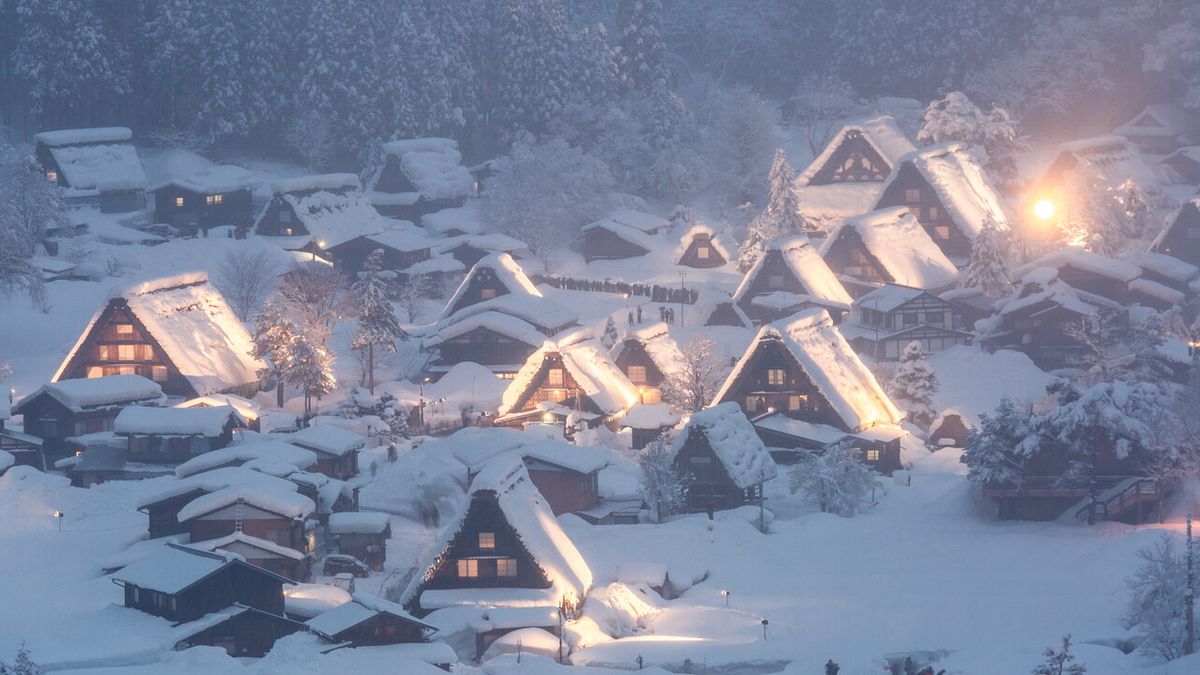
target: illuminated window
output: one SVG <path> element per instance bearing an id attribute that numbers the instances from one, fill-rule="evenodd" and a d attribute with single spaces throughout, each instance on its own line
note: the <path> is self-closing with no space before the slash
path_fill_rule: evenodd
<path id="1" fill-rule="evenodd" d="M 212 203 L 218 205 L 223 203 L 223 194 L 212 195 Z"/>
<path id="2" fill-rule="evenodd" d="M 58 182 L 59 176 L 57 171 L 47 171 L 46 174 L 47 179 L 51 182 L 56 183 Z"/>
<path id="3" fill-rule="evenodd" d="M 214 196 L 212 195 L 207 195 L 205 199 L 206 206 L 207 205 L 212 205 L 214 202 Z"/>
<path id="4" fill-rule="evenodd" d="M 781 369 L 776 369 L 768 369 L 767 373 L 768 379 L 768 384 L 774 386 L 782 386 L 785 382 L 785 370 Z"/>
<path id="5" fill-rule="evenodd" d="M 500 559 L 496 561 L 497 572 L 497 576 L 502 577 L 513 577 L 517 576 L 517 561 L 514 559 Z"/>
<path id="6" fill-rule="evenodd" d="M 482 288 L 480 292 L 480 296 L 482 300 L 492 299 L 497 296 L 497 292 L 495 288 Z"/>
<path id="7" fill-rule="evenodd" d="M 908 210 L 910 214 L 916 219 L 920 220 L 921 216 L 921 209 L 918 207 L 910 207 Z"/>
<path id="8" fill-rule="evenodd" d="M 104 376 L 103 368 L 99 366 L 88 366 L 86 374 L 87 378 L 98 378 Z"/>
<path id="9" fill-rule="evenodd" d="M 480 532 L 478 535 L 478 548 L 483 549 L 495 549 L 495 533 L 491 532 Z"/>
<path id="10" fill-rule="evenodd" d="M 112 360 L 112 351 L 108 345 L 99 345 L 98 350 L 98 358 L 101 360 Z"/>
<path id="11" fill-rule="evenodd" d="M 117 359 L 123 361 L 130 361 L 136 359 L 135 350 L 136 345 L 126 344 L 117 345 Z"/>
<path id="12" fill-rule="evenodd" d="M 165 382 L 168 378 L 167 368 L 164 366 L 152 366 L 152 380 L 156 382 Z"/>
<path id="13" fill-rule="evenodd" d="M 865 454 L 866 461 L 871 462 L 878 462 L 880 458 L 880 451 L 877 449 L 868 449 Z"/>
<path id="14" fill-rule="evenodd" d="M 134 334 L 134 330 L 132 324 L 115 324 L 115 331 L 117 335 L 126 336 Z"/>
<path id="15" fill-rule="evenodd" d="M 184 197 L 180 196 L 179 196 L 175 198 L 175 206 L 178 208 L 182 208 L 184 205 Z"/>
<path id="16" fill-rule="evenodd" d="M 942 240 L 948 240 L 950 237 L 950 226 L 937 226 L 933 228 L 935 238 Z"/>
<path id="17" fill-rule="evenodd" d="M 661 391 L 657 388 L 647 388 L 640 393 L 641 402 L 648 405 L 657 404 L 662 402 L 661 395 Z"/>
<path id="18" fill-rule="evenodd" d="M 789 411 L 796 411 L 802 409 L 807 403 L 807 395 L 799 394 L 794 394 L 789 396 L 788 403 L 788 407 Z"/>
<path id="19" fill-rule="evenodd" d="M 768 276 L 768 284 L 769 288 L 774 289 L 782 289 L 784 285 L 783 275 L 779 274 L 773 274 Z"/>
<path id="20" fill-rule="evenodd" d="M 643 366 L 630 366 L 628 369 L 628 377 L 631 383 L 638 384 L 644 384 L 646 381 L 646 368 Z"/>
<path id="21" fill-rule="evenodd" d="M 936 207 L 928 207 L 928 220 L 937 220 L 939 217 L 939 209 Z"/>
<path id="22" fill-rule="evenodd" d="M 285 236 L 292 236 L 293 234 L 293 229 L 289 227 L 282 229 L 282 235 Z"/>
<path id="23" fill-rule="evenodd" d="M 905 190 L 905 198 L 906 202 L 911 203 L 919 203 L 921 200 L 921 191 L 918 189 L 914 189 L 910 188 Z"/>
<path id="24" fill-rule="evenodd" d="M 556 388 L 560 388 L 564 386 L 564 376 L 562 368 L 552 368 L 548 371 L 547 382 L 549 387 Z"/>
<path id="25" fill-rule="evenodd" d="M 457 563 L 457 575 L 461 578 L 475 578 L 479 577 L 478 560 L 459 560 Z"/>
<path id="26" fill-rule="evenodd" d="M 150 345 L 144 344 L 135 345 L 135 356 L 136 360 L 148 361 L 153 359 L 153 349 Z"/>
<path id="27" fill-rule="evenodd" d="M 710 251 L 709 246 L 703 245 L 697 248 L 697 257 L 702 260 L 706 260 L 710 258 Z"/>

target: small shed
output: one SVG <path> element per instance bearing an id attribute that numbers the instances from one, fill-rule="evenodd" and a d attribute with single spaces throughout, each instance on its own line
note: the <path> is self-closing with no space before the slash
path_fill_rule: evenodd
<path id="1" fill-rule="evenodd" d="M 220 551 L 237 554 L 247 562 L 290 579 L 303 579 L 308 576 L 309 558 L 303 553 L 292 548 L 238 531 L 224 536 L 190 544 L 194 548 L 210 551 Z"/>
<path id="2" fill-rule="evenodd" d="M 329 642 L 343 644 L 348 642 L 351 647 L 427 642 L 430 635 L 437 631 L 435 627 L 409 614 L 402 606 L 367 593 L 355 593 L 352 600 L 321 613 L 306 622 L 307 628 Z M 458 661 L 451 651 L 447 656 L 448 662 Z"/>
<path id="3" fill-rule="evenodd" d="M 166 403 L 162 389 L 158 384 L 140 376 L 131 374 L 77 379 L 67 379 L 44 385 L 18 401 L 11 413 L 23 415 L 24 432 L 43 440 L 43 447 L 50 460 L 65 450 L 66 438 L 96 432 L 111 431 L 116 417 L 124 407 L 132 405 L 152 405 Z"/>
<path id="4" fill-rule="evenodd" d="M 183 408 L 130 406 L 123 409 L 114 420 L 114 434 L 126 440 L 130 460 L 157 463 L 181 463 L 193 457 L 228 446 L 232 441 L 236 430 L 246 428 L 247 424 L 237 411 L 231 406 Z"/>
<path id="5" fill-rule="evenodd" d="M 711 227 L 698 222 L 689 228 L 680 239 L 675 258 L 677 265 L 701 269 L 709 269 L 723 266 L 734 259 L 731 251 Z"/>
<path id="6" fill-rule="evenodd" d="M 669 227 L 669 221 L 661 217 L 627 208 L 619 208 L 607 214 L 604 218 L 584 226 L 582 230 L 582 251 L 586 261 L 623 259 L 641 256 L 664 244 L 657 236 Z"/>
<path id="7" fill-rule="evenodd" d="M 284 438 L 288 443 L 316 453 L 318 462 L 312 470 L 340 480 L 346 480 L 358 475 L 358 453 L 365 447 L 367 439 L 359 434 L 328 424 L 309 426 Z"/>
<path id="8" fill-rule="evenodd" d="M 376 512 L 343 512 L 330 514 L 328 521 L 328 532 L 336 539 L 338 552 L 354 556 L 376 571 L 383 570 L 386 559 L 386 542 L 391 536 L 390 520 L 388 514 Z"/>

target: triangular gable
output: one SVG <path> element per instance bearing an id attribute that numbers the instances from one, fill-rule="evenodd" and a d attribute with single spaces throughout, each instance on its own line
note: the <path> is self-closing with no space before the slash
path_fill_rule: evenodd
<path id="1" fill-rule="evenodd" d="M 642 349 L 663 377 L 675 372 L 682 366 L 683 356 L 674 339 L 670 337 L 666 323 L 657 322 L 647 326 L 638 328 L 622 335 L 610 350 L 609 355 L 615 364 L 628 349 Z"/>
<path id="2" fill-rule="evenodd" d="M 727 264 L 732 258 L 730 251 L 721 238 L 717 236 L 713 229 L 703 224 L 697 223 L 689 228 L 680 239 L 680 243 L 675 252 L 674 259 L 677 265 L 705 268 L 717 267 Z M 702 244 L 707 244 L 709 258 L 701 258 L 699 251 Z"/>
<path id="3" fill-rule="evenodd" d="M 797 178 L 797 186 L 821 185 L 840 182 L 883 181 L 892 170 L 900 157 L 917 149 L 890 116 L 882 116 L 843 126 L 801 174 Z M 877 165 L 872 167 L 855 164 L 864 160 Z M 839 170 L 848 172 L 842 180 L 837 180 Z"/>
<path id="4" fill-rule="evenodd" d="M 576 343 L 548 341 L 529 357 L 503 394 L 498 414 L 505 415 L 524 411 L 534 394 L 548 378 L 549 370 L 556 367 L 564 369 L 564 385 L 569 375 L 573 387 L 563 387 L 569 390 L 574 389 L 584 397 L 579 403 L 585 411 L 608 415 L 616 414 L 637 401 L 636 391 L 598 343 L 591 339 Z"/>
<path id="5" fill-rule="evenodd" d="M 748 270 L 732 297 L 735 303 L 742 305 L 757 284 L 758 277 L 769 267 L 791 275 L 803 292 L 815 301 L 833 306 L 849 306 L 853 300 L 816 249 L 805 236 L 796 236 L 773 241 L 752 268 Z M 781 262 L 783 267 L 777 265 Z"/>
<path id="6" fill-rule="evenodd" d="M 958 278 L 958 271 L 920 224 L 905 207 L 892 207 L 847 220 L 842 226 L 831 232 L 822 245 L 821 254 L 827 261 L 845 231 L 852 230 L 857 236 L 857 240 L 883 275 L 885 282 L 925 289 L 943 288 L 952 284 Z"/>
<path id="7" fill-rule="evenodd" d="M 441 316 L 443 319 L 452 315 L 467 306 L 504 295 L 515 294 L 538 298 L 544 297 L 516 261 L 508 253 L 500 252 L 486 255 L 475 264 L 447 302 Z M 496 294 L 491 297 L 483 297 L 485 289 L 489 289 Z"/>
<path id="8" fill-rule="evenodd" d="M 684 430 L 676 436 L 671 449 L 672 455 L 677 455 L 688 442 L 692 434 L 701 434 L 731 480 L 741 489 L 747 489 L 774 478 L 777 472 L 776 465 L 753 426 L 736 403 L 726 402 L 693 414 L 686 424 Z"/>

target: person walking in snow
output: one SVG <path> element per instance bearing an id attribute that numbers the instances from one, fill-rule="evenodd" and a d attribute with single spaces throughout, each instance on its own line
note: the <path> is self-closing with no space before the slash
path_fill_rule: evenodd
<path id="1" fill-rule="evenodd" d="M 630 327 L 634 326 L 635 322 L 634 321 L 634 315 L 632 310 L 631 309 L 628 313 L 628 324 Z"/>
<path id="2" fill-rule="evenodd" d="M 641 324 L 643 319 L 642 314 L 642 307 L 639 305 L 637 308 L 637 324 Z"/>
<path id="3" fill-rule="evenodd" d="M 840 669 L 840 665 L 835 662 L 830 658 L 825 665 L 825 675 L 838 675 Z"/>

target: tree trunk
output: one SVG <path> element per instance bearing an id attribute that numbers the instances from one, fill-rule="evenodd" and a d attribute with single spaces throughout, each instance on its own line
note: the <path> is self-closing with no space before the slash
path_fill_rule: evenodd
<path id="1" fill-rule="evenodd" d="M 284 405 L 284 384 L 282 378 L 277 377 L 277 407 L 281 409 Z"/>
<path id="2" fill-rule="evenodd" d="M 375 384 L 374 365 L 374 345 L 368 345 L 368 386 L 369 392 L 373 397 L 374 393 Z"/>

